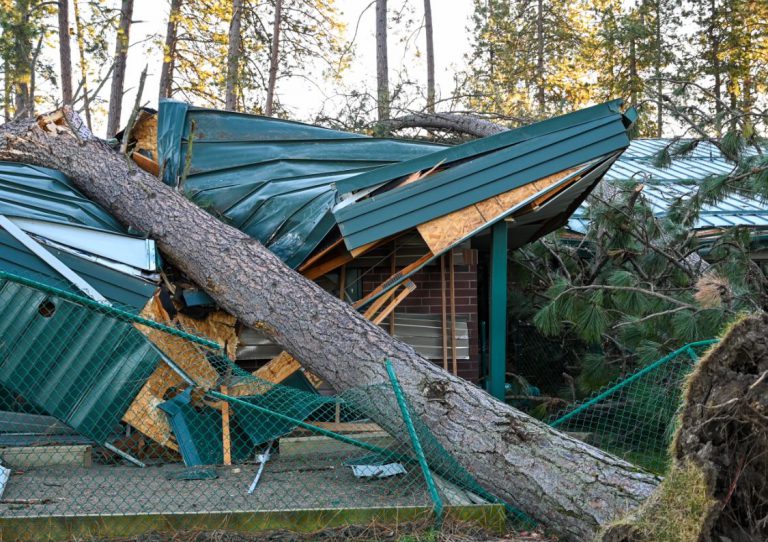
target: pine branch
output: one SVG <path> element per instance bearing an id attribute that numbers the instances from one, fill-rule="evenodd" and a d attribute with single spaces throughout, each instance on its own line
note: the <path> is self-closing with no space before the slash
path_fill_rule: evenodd
<path id="1" fill-rule="evenodd" d="M 672 297 L 660 293 L 653 290 L 644 289 L 639 287 L 619 286 L 603 285 L 571 286 L 556 296 L 552 301 L 554 303 L 564 296 L 576 291 L 591 291 L 598 290 L 615 291 L 634 292 L 664 300 L 671 304 L 695 311 L 699 309 L 695 306 Z"/>

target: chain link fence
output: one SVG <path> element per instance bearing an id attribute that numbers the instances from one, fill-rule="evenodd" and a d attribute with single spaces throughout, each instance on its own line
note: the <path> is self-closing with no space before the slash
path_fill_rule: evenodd
<path id="1" fill-rule="evenodd" d="M 439 524 L 446 516 L 477 520 L 489 527 L 511 520 L 518 526 L 531 528 L 531 521 L 483 489 L 441 445 L 400 390 L 396 374 L 388 364 L 389 381 L 328 396 L 319 394 L 312 376 L 298 370 L 280 384 L 258 378 L 235 365 L 216 342 L 28 278 L 0 272 L 0 522 L 5 539 L 67 539 L 88 534 L 129 536 L 153 529 L 226 529 L 250 531 L 285 527 L 303 530 L 374 520 L 400 521 L 429 517 Z"/>
<path id="2" fill-rule="evenodd" d="M 571 403 L 547 420 L 551 426 L 561 431 L 568 432 L 590 444 L 607 451 L 654 472 L 664 473 L 669 460 L 668 449 L 675 427 L 677 411 L 681 404 L 684 382 L 702 353 L 717 340 L 708 340 L 688 344 L 629 376 L 603 388 L 584 401 Z"/>

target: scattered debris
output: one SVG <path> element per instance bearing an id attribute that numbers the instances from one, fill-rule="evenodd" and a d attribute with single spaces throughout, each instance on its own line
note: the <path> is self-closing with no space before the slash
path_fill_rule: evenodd
<path id="1" fill-rule="evenodd" d="M 386 463 L 388 464 L 374 465 L 368 465 L 360 464 L 350 465 L 355 476 L 359 478 L 386 478 L 391 476 L 402 475 L 408 473 L 401 463 Z"/>

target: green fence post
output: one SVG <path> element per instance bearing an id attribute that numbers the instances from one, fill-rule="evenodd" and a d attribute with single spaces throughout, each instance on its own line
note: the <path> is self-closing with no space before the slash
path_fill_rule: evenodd
<path id="1" fill-rule="evenodd" d="M 489 378 L 487 390 L 492 395 L 501 401 L 505 401 L 506 357 L 507 323 L 507 259 L 508 239 L 507 224 L 505 220 L 501 220 L 492 226 L 491 254 L 490 261 L 489 343 L 490 349 Z"/>
<path id="2" fill-rule="evenodd" d="M 420 440 L 416 431 L 400 385 L 391 363 L 390 359 L 386 359 L 386 368 L 397 402 L 399 406 L 413 446 L 414 451 L 421 467 L 429 492 L 434 504 L 437 526 L 441 527 L 443 516 L 443 505 L 442 500 L 438 493 L 423 451 Z"/>

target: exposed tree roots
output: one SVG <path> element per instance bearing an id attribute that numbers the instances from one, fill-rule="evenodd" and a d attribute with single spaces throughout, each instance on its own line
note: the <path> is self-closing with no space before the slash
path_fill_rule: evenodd
<path id="1" fill-rule="evenodd" d="M 674 464 L 669 474 L 653 496 L 631 517 L 608 528 L 602 536 L 603 542 L 763 542 L 768 540 L 768 314 L 759 314 L 744 318 L 733 326 L 722 341 L 705 356 L 689 379 L 679 427 L 672 448 Z"/>

